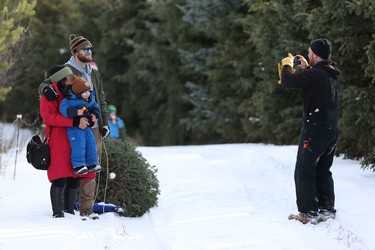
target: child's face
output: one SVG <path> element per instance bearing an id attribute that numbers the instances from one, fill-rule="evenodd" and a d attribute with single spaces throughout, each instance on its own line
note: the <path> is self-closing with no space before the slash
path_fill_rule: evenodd
<path id="1" fill-rule="evenodd" d="M 90 96 L 90 92 L 91 91 L 87 90 L 85 91 L 81 94 L 82 99 L 83 98 L 84 99 L 88 99 Z"/>
<path id="2" fill-rule="evenodd" d="M 114 112 L 109 113 L 109 117 L 112 119 L 116 118 L 116 112 L 112 111 Z"/>

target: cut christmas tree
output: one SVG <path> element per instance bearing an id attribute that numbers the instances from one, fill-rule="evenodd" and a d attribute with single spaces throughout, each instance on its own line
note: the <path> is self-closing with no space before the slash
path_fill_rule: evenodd
<path id="1" fill-rule="evenodd" d="M 157 171 L 156 167 L 150 165 L 147 161 L 135 147 L 126 141 L 109 138 L 103 141 L 102 148 L 101 161 L 102 171 L 97 174 L 98 185 L 96 201 L 114 204 L 124 209 L 123 216 L 132 217 L 136 217 L 141 216 L 150 210 L 151 207 L 157 206 L 157 200 L 160 193 L 159 186 L 159 182 L 156 175 Z"/>

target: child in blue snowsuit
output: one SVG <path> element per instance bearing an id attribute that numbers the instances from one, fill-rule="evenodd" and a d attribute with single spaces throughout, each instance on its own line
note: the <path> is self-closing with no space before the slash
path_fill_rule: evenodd
<path id="1" fill-rule="evenodd" d="M 84 129 L 77 127 L 67 127 L 67 134 L 71 149 L 71 160 L 74 174 L 86 174 L 89 172 L 97 172 L 101 171 L 101 167 L 98 164 L 98 160 L 96 148 L 95 138 L 91 128 L 99 116 L 100 112 L 99 106 L 95 101 L 95 95 L 93 90 L 91 90 L 90 86 L 83 78 L 72 75 L 72 84 L 70 87 L 70 91 L 60 104 L 60 110 L 63 115 L 68 118 L 73 118 L 77 116 L 84 116 L 89 120 L 90 126 Z"/>
<path id="2" fill-rule="evenodd" d="M 124 127 L 124 123 L 122 119 L 121 118 L 117 116 L 117 110 L 115 106 L 113 105 L 108 105 L 107 110 L 108 108 L 109 119 L 109 123 L 108 121 L 109 127 L 111 132 L 109 136 L 112 138 L 120 138 L 120 129 Z"/>

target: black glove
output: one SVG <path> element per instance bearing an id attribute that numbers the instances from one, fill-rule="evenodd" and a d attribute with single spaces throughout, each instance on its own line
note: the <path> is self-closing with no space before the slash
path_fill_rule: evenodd
<path id="1" fill-rule="evenodd" d="M 84 116 L 88 119 L 89 125 L 87 126 L 92 127 L 95 125 L 95 124 L 92 119 L 91 115 L 86 115 Z"/>
<path id="2" fill-rule="evenodd" d="M 107 138 L 109 136 L 110 132 L 110 130 L 108 126 L 103 126 L 102 133 L 102 138 L 103 140 Z"/>
<path id="3" fill-rule="evenodd" d="M 80 118 L 82 117 L 77 116 L 73 118 L 73 127 L 79 127 L 80 122 Z"/>
<path id="4" fill-rule="evenodd" d="M 53 101 L 57 99 L 58 95 L 53 88 L 49 85 L 45 85 L 42 89 L 42 93 L 46 98 L 49 101 Z"/>

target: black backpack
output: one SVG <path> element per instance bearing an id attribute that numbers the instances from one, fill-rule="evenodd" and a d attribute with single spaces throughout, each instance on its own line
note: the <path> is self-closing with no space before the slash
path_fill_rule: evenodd
<path id="1" fill-rule="evenodd" d="M 50 149 L 48 143 L 48 138 L 47 138 L 42 142 L 39 136 L 40 135 L 34 135 L 29 142 L 27 146 L 27 150 L 26 156 L 28 163 L 29 163 L 35 168 L 39 170 L 47 170 L 50 164 Z"/>

